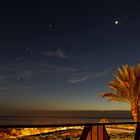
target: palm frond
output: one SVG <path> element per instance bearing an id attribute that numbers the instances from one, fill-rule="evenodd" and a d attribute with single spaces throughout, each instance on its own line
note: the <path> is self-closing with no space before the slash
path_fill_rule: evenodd
<path id="1" fill-rule="evenodd" d="M 135 67 L 135 74 L 138 80 L 140 77 L 140 64 L 136 64 L 138 65 Z"/>
<path id="2" fill-rule="evenodd" d="M 124 86 L 124 84 L 120 77 L 119 77 L 114 74 L 115 75 L 113 75 L 118 82 L 123 86 Z"/>
<path id="3" fill-rule="evenodd" d="M 105 97 L 112 96 L 116 95 L 112 93 L 104 93 L 106 92 L 100 94 L 100 96 L 104 98 Z"/>
<path id="4" fill-rule="evenodd" d="M 130 102 L 125 96 L 121 96 L 124 94 L 120 94 L 106 93 L 102 93 L 99 95 L 103 98 L 106 98 L 108 102 L 111 101 L 117 101 L 122 102 L 126 102 L 130 104 Z"/>
<path id="5" fill-rule="evenodd" d="M 139 64 L 135 67 L 129 67 L 127 64 L 122 66 L 122 70 L 121 68 L 116 69 L 118 70 L 114 73 L 114 79 L 108 82 L 107 86 L 112 90 L 115 92 L 113 93 L 106 93 L 106 92 L 101 94 L 101 97 L 105 98 L 109 101 L 113 101 L 111 100 L 118 101 L 127 102 L 132 104 L 136 104 L 140 103 L 140 64 Z"/>
<path id="6" fill-rule="evenodd" d="M 123 68 L 126 78 L 127 81 L 129 78 L 129 66 L 126 64 L 127 65 L 123 65 Z"/>
<path id="7" fill-rule="evenodd" d="M 120 94 L 107 93 L 102 93 L 100 96 L 103 98 L 105 98 L 109 101 L 122 101 L 126 100 L 126 98 L 119 95 Z"/>
<path id="8" fill-rule="evenodd" d="M 136 79 L 134 69 L 134 67 L 130 67 L 130 77 L 131 83 L 134 83 Z"/>

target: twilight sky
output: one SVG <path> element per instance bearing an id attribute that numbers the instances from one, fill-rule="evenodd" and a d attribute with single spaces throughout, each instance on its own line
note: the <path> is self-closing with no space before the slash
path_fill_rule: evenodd
<path id="1" fill-rule="evenodd" d="M 100 98 L 99 94 L 104 91 L 109 91 L 106 85 L 107 82 L 113 78 L 112 74 L 116 69 L 124 64 L 135 65 L 140 62 L 140 2 L 127 0 L 105 0 L 51 0 L 32 0 L 12 1 L 8 1 L 0 2 L 0 110 L 31 110 L 87 110 L 111 110 L 116 109 L 121 110 L 129 109 L 128 104 L 116 103 L 107 103 L 106 100 Z"/>

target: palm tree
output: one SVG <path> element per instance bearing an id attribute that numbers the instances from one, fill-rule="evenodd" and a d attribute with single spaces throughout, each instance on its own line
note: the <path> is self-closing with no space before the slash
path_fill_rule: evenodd
<path id="1" fill-rule="evenodd" d="M 130 67 L 127 64 L 122 66 L 122 69 L 118 68 L 114 75 L 114 79 L 108 82 L 108 86 L 112 91 L 113 89 L 114 93 L 110 93 L 106 92 L 101 94 L 101 96 L 109 100 L 107 101 L 114 101 L 127 102 L 131 107 L 131 112 L 135 123 L 139 121 L 139 113 L 140 95 L 140 64 L 136 65 L 138 66 Z"/>

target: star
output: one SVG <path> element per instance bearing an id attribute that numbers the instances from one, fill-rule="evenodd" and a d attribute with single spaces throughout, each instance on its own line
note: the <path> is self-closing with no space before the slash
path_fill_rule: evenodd
<path id="1" fill-rule="evenodd" d="M 101 21 L 101 18 L 99 18 L 95 19 L 99 22 Z"/>
<path id="2" fill-rule="evenodd" d="M 49 26 L 50 30 L 56 29 L 55 28 L 55 26 L 57 25 L 53 24 L 50 23 Z"/>
<path id="3" fill-rule="evenodd" d="M 19 56 L 17 59 L 16 57 L 16 61 L 21 61 L 21 58 Z"/>
<path id="4" fill-rule="evenodd" d="M 69 38 L 69 34 L 65 34 L 63 37 L 65 41 L 66 40 Z"/>
<path id="5" fill-rule="evenodd" d="M 118 19 L 117 21 L 116 19 L 115 24 L 118 25 L 119 23 Z"/>
<path id="6" fill-rule="evenodd" d="M 128 18 L 128 15 L 126 14 L 124 14 L 124 18 Z"/>
<path id="7" fill-rule="evenodd" d="M 17 78 L 16 76 L 16 80 L 19 80 L 17 81 L 21 80 L 21 77 L 18 76 Z"/>
<path id="8" fill-rule="evenodd" d="M 49 27 L 52 28 L 52 24 L 49 24 Z"/>
<path id="9" fill-rule="evenodd" d="M 26 48 L 26 51 L 29 52 L 31 50 L 28 48 Z"/>
<path id="10" fill-rule="evenodd" d="M 31 56 L 33 54 L 33 50 L 30 50 L 29 54 L 30 52 Z"/>
<path id="11" fill-rule="evenodd" d="M 0 58 L 4 57 L 2 56 L 4 55 L 0 54 Z"/>
<path id="12" fill-rule="evenodd" d="M 33 54 L 36 56 L 38 56 L 38 53 L 36 52 Z"/>
<path id="13" fill-rule="evenodd" d="M 34 55 L 34 51 L 32 49 L 28 48 L 27 47 L 26 51 L 29 55 L 33 56 Z"/>

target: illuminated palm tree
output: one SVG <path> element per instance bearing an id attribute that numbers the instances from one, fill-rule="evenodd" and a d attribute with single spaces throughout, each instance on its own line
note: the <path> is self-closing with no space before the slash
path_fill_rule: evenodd
<path id="1" fill-rule="evenodd" d="M 135 123 L 139 121 L 139 112 L 140 94 L 140 64 L 138 64 L 138 65 L 134 67 L 129 67 L 128 65 L 124 65 L 123 64 L 122 69 L 118 68 L 114 75 L 114 79 L 112 80 L 108 83 L 108 87 L 114 91 L 114 93 L 110 93 L 106 92 L 101 94 L 101 96 L 109 100 L 107 101 L 112 101 L 112 100 L 116 101 L 125 102 L 129 103 L 131 107 L 131 112 Z"/>

